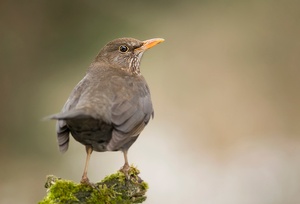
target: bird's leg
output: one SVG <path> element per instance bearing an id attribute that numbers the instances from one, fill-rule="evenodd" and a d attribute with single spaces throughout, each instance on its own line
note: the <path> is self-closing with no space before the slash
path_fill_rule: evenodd
<path id="1" fill-rule="evenodd" d="M 129 179 L 128 170 L 129 172 L 130 167 L 128 162 L 127 153 L 129 151 L 126 150 L 121 151 L 123 152 L 125 162 L 123 166 L 120 170 L 121 171 L 125 174 L 126 178 Z"/>
<path id="2" fill-rule="evenodd" d="M 90 158 L 93 150 L 91 146 L 86 146 L 86 152 L 87 154 L 85 166 L 81 181 L 81 183 L 90 184 L 89 181 L 88 177 L 87 176 L 88 167 Z"/>

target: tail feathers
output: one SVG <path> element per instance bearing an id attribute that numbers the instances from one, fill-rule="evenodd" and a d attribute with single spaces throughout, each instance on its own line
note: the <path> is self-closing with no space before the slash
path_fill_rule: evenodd
<path id="1" fill-rule="evenodd" d="M 59 121 L 57 121 L 57 139 L 59 147 L 60 152 L 63 153 L 67 151 L 68 150 L 69 142 L 69 130 L 65 123 L 65 121 L 61 120 Z"/>
<path id="2" fill-rule="evenodd" d="M 59 149 L 61 153 L 63 153 L 67 151 L 68 150 L 69 142 L 69 132 L 65 133 L 62 134 L 61 132 L 60 135 L 58 132 L 57 138 L 59 146 Z"/>
<path id="3" fill-rule="evenodd" d="M 57 131 L 57 139 L 59 147 L 60 152 L 64 153 L 65 152 L 68 150 L 69 142 L 69 135 L 70 131 L 67 125 L 67 120 L 78 119 L 95 118 L 96 120 L 97 116 L 96 113 L 92 113 L 83 109 L 72 109 L 74 110 L 70 110 L 56 114 L 47 117 L 43 119 L 46 120 L 48 120 L 53 119 L 58 120 L 57 123 L 56 129 Z"/>

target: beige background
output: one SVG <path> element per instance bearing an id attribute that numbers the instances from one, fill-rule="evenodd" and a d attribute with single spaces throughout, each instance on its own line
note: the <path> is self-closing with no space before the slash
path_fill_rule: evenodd
<path id="1" fill-rule="evenodd" d="M 152 203 L 259 204 L 300 204 L 300 123 L 300 76 L 300 2 L 291 0 L 285 1 L 177 1 L 104 1 L 77 1 L 1 1 L 0 6 L 1 45 L 0 76 L 0 125 L 0 159 L 1 163 L 0 186 L 0 203 L 36 203 L 45 196 L 44 182 L 46 174 L 52 174 L 77 181 L 81 178 L 85 156 L 84 147 L 72 139 L 68 153 L 61 155 L 57 149 L 54 121 L 43 122 L 40 118 L 60 111 L 70 92 L 84 74 L 90 63 L 103 45 L 114 38 L 129 36 L 143 40 L 155 37 L 166 38 L 165 42 L 147 52 L 142 61 L 141 69 L 150 86 L 155 110 L 155 117 L 129 151 L 129 161 L 140 168 L 142 178 L 148 182 L 150 187 L 147 203 Z M 94 153 L 92 158 L 88 175 L 92 181 L 99 181 L 106 175 L 114 172 L 123 165 L 122 153 Z"/>

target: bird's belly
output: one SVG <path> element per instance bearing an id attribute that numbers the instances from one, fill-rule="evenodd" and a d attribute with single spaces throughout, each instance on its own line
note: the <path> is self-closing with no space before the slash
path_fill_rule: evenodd
<path id="1" fill-rule="evenodd" d="M 70 121 L 68 123 L 68 127 L 74 139 L 84 145 L 92 146 L 93 150 L 96 151 L 100 152 L 107 151 L 106 147 L 112 137 L 112 126 L 108 124 L 94 121 L 83 121 L 81 120 L 80 122 Z"/>

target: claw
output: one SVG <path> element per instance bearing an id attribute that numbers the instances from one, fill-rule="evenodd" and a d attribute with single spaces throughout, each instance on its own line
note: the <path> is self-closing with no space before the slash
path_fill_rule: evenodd
<path id="1" fill-rule="evenodd" d="M 81 184 L 85 184 L 89 185 L 90 183 L 88 178 L 86 177 L 82 177 L 81 181 L 80 182 Z"/>
<path id="2" fill-rule="evenodd" d="M 100 190 L 97 185 L 89 181 L 90 180 L 86 177 L 87 178 L 82 178 L 80 182 L 82 185 L 86 185 L 91 186 L 91 187 L 97 189 L 100 193 Z"/>
<path id="3" fill-rule="evenodd" d="M 119 170 L 123 173 L 124 173 L 126 179 L 129 180 L 130 180 L 130 177 L 129 172 L 130 166 L 128 164 L 124 164 L 124 166 Z"/>

